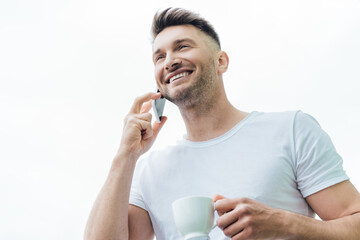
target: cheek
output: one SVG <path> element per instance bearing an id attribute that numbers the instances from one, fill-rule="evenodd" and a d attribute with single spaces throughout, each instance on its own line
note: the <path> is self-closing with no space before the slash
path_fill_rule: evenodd
<path id="1" fill-rule="evenodd" d="M 155 66 L 154 73 L 156 82 L 159 83 L 161 82 L 162 73 L 162 69 L 161 66 L 157 65 L 159 66 Z"/>
<path id="2" fill-rule="evenodd" d="M 159 63 L 155 65 L 155 76 L 161 76 L 162 73 L 163 75 L 163 69 L 164 71 L 163 64 L 161 63 Z"/>

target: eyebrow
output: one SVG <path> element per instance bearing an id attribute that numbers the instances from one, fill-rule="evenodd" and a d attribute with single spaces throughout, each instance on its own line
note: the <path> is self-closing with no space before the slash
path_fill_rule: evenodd
<path id="1" fill-rule="evenodd" d="M 193 44 L 195 44 L 195 41 L 190 38 L 182 38 L 184 39 L 179 39 L 175 41 L 174 40 L 174 45 L 179 45 L 181 43 L 185 42 L 189 42 Z"/>
<path id="2" fill-rule="evenodd" d="M 190 38 L 183 38 L 181 39 L 175 40 L 172 44 L 176 46 L 177 45 L 178 45 L 184 42 L 190 42 L 190 43 L 195 45 L 196 44 L 195 41 Z M 161 49 L 160 48 L 158 49 L 153 53 L 153 57 L 159 53 L 160 51 L 161 53 Z"/>

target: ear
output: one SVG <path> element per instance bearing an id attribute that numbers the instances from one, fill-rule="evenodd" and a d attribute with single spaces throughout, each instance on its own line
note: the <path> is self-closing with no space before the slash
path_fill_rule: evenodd
<path id="1" fill-rule="evenodd" d="M 218 72 L 219 73 L 221 74 L 226 72 L 228 68 L 229 60 L 229 58 L 226 52 L 224 51 L 219 51 L 217 54 Z"/>

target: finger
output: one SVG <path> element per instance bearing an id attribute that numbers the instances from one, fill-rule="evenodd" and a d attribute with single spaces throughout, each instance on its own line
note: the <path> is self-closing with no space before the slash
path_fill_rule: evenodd
<path id="1" fill-rule="evenodd" d="M 166 116 L 162 116 L 161 121 L 160 123 L 156 122 L 154 123 L 153 128 L 153 137 L 155 137 L 156 138 L 161 129 L 164 125 L 167 120 L 167 117 Z"/>
<path id="2" fill-rule="evenodd" d="M 215 203 L 220 200 L 225 199 L 227 198 L 219 194 L 215 194 L 213 197 L 213 200 Z"/>
<path id="3" fill-rule="evenodd" d="M 140 113 L 145 113 L 149 112 L 149 111 L 152 107 L 152 100 L 151 100 L 147 102 L 142 105 Z"/>
<path id="4" fill-rule="evenodd" d="M 246 230 L 243 222 L 239 220 L 228 226 L 227 228 L 223 229 L 223 231 L 224 235 L 231 238 L 232 239 L 248 239 L 243 236 L 246 235 L 247 231 L 244 230 Z"/>
<path id="5" fill-rule="evenodd" d="M 130 113 L 140 113 L 141 108 L 144 103 L 150 100 L 154 100 L 159 98 L 161 97 L 161 93 L 156 93 L 150 92 L 148 93 L 138 97 L 135 99 L 130 111 Z"/>
<path id="6" fill-rule="evenodd" d="M 144 113 L 142 114 L 138 114 L 134 115 L 135 117 L 141 120 L 147 121 L 147 122 L 151 123 L 152 118 L 152 114 L 150 113 Z"/>
<path id="7" fill-rule="evenodd" d="M 217 224 L 220 228 L 225 230 L 226 229 L 230 227 L 230 229 L 232 229 L 232 225 L 237 222 L 243 217 L 245 213 L 245 209 L 240 207 L 235 208 L 235 209 L 224 214 L 217 219 Z"/>
<path id="8" fill-rule="evenodd" d="M 222 201 L 226 199 L 227 199 L 227 198 L 219 194 L 215 194 L 213 197 L 213 202 L 215 202 L 215 203 L 214 207 L 215 206 L 217 202 Z M 218 211 L 217 212 L 219 216 L 221 216 L 225 213 L 224 212 Z M 215 209 L 216 211 L 216 208 Z"/>
<path id="9" fill-rule="evenodd" d="M 230 211 L 234 209 L 238 203 L 239 200 L 237 199 L 222 199 L 215 202 L 215 210 L 219 212 L 225 213 Z"/>
<path id="10" fill-rule="evenodd" d="M 252 240 L 253 238 L 250 237 L 252 236 L 252 232 L 250 228 L 245 227 L 245 228 L 240 226 L 239 229 L 243 228 L 244 229 L 240 231 L 236 234 L 232 236 L 231 237 L 232 240 L 246 240 L 251 238 Z"/>
<path id="11" fill-rule="evenodd" d="M 153 128 L 152 130 L 151 122 L 142 120 L 139 120 L 139 124 L 142 137 L 143 140 L 145 140 L 151 137 L 152 137 L 153 133 Z"/>

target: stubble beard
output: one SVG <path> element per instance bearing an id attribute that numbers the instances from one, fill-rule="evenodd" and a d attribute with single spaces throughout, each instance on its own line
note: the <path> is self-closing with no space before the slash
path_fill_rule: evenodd
<path id="1" fill-rule="evenodd" d="M 212 98 L 215 97 L 216 91 L 216 76 L 215 67 L 211 65 L 214 63 L 209 63 L 208 67 L 204 71 L 203 73 L 194 80 L 193 84 L 186 88 L 181 91 L 178 91 L 175 95 L 171 96 L 167 90 L 163 92 L 163 96 L 168 100 L 172 102 L 180 108 L 180 110 L 193 109 L 197 109 L 200 114 L 207 112 L 212 106 Z"/>

